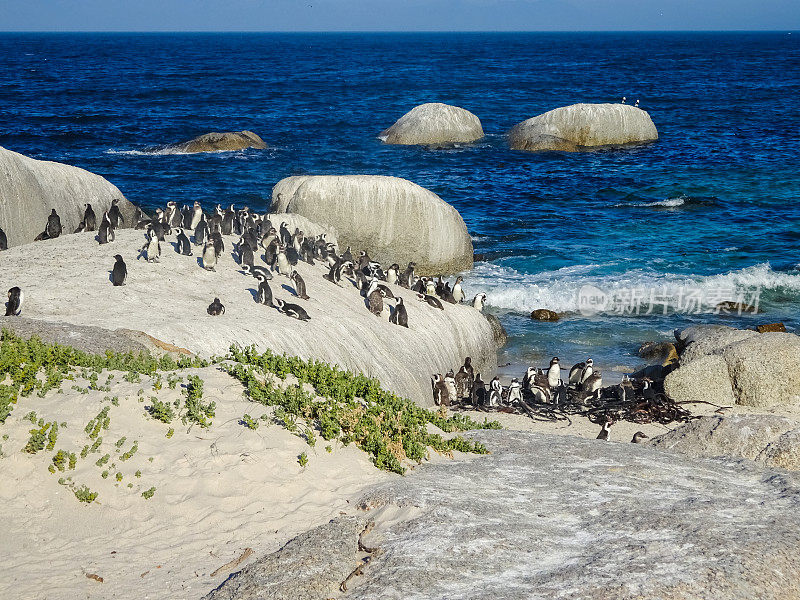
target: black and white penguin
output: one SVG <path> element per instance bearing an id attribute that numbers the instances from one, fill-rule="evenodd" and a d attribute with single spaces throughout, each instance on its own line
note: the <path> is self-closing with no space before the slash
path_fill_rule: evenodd
<path id="1" fill-rule="evenodd" d="M 286 254 L 286 246 L 282 244 L 278 246 L 278 250 L 275 256 L 275 267 L 278 273 L 290 278 L 293 271 Z"/>
<path id="2" fill-rule="evenodd" d="M 383 311 L 383 307 L 384 305 L 383 300 L 384 296 L 382 290 L 376 289 L 367 296 L 367 302 L 369 311 L 373 314 L 380 317 Z"/>
<path id="3" fill-rule="evenodd" d="M 583 362 L 577 363 L 570 369 L 569 376 L 569 383 L 578 386 L 582 385 L 585 380 L 593 373 L 593 360 L 590 358 Z"/>
<path id="4" fill-rule="evenodd" d="M 179 228 L 177 230 L 177 240 L 176 251 L 183 255 L 188 256 L 192 256 L 192 251 L 189 239 L 185 234 L 183 229 Z"/>
<path id="5" fill-rule="evenodd" d="M 438 406 L 450 406 L 451 402 L 451 397 L 450 399 L 448 388 L 440 374 L 434 374 L 432 377 L 432 387 L 434 403 Z"/>
<path id="6" fill-rule="evenodd" d="M 468 374 L 463 364 L 459 371 L 455 375 L 455 385 L 457 394 L 456 397 L 457 401 L 460 401 L 471 393 L 471 387 Z"/>
<path id="7" fill-rule="evenodd" d="M 74 231 L 75 234 L 80 233 L 86 231 L 86 226 L 84 222 L 85 221 L 81 221 L 78 226 Z"/>
<path id="8" fill-rule="evenodd" d="M 447 387 L 448 392 L 451 404 L 457 402 L 458 400 L 457 390 L 455 380 L 455 376 L 452 369 L 444 376 L 444 382 Z"/>
<path id="9" fill-rule="evenodd" d="M 192 206 L 184 205 L 181 211 L 181 229 L 192 229 L 191 225 L 193 213 Z"/>
<path id="10" fill-rule="evenodd" d="M 159 262 L 161 252 L 159 239 L 151 227 L 147 233 L 147 239 L 144 245 L 143 245 L 137 258 L 145 257 L 147 262 Z"/>
<path id="11" fill-rule="evenodd" d="M 550 365 L 547 374 L 548 384 L 550 388 L 558 387 L 561 381 L 560 378 L 560 366 L 558 357 L 553 357 L 550 362 Z"/>
<path id="12" fill-rule="evenodd" d="M 456 304 L 460 304 L 464 300 L 465 296 L 461 284 L 463 281 L 463 277 L 458 276 L 452 289 L 452 296 Z"/>
<path id="13" fill-rule="evenodd" d="M 106 211 L 103 216 L 98 233 L 97 237 L 99 244 L 105 244 L 114 241 L 115 235 L 108 211 Z"/>
<path id="14" fill-rule="evenodd" d="M 610 429 L 613 424 L 613 421 L 609 416 L 603 425 L 601 430 L 598 435 L 596 439 L 601 440 L 608 441 L 609 439 Z"/>
<path id="15" fill-rule="evenodd" d="M 502 402 L 502 386 L 500 382 L 499 377 L 495 376 L 492 380 L 489 385 L 489 390 L 488 407 L 498 407 Z"/>
<path id="16" fill-rule="evenodd" d="M 637 431 L 633 436 L 631 443 L 639 444 L 646 443 L 643 441 L 649 438 L 645 433 L 644 433 L 640 431 Z"/>
<path id="17" fill-rule="evenodd" d="M 235 216 L 235 212 L 234 205 L 232 205 L 225 210 L 222 217 L 221 230 L 221 235 L 232 235 L 233 231 L 233 225 Z"/>
<path id="18" fill-rule="evenodd" d="M 352 268 L 352 262 L 344 261 L 340 260 L 330 267 L 329 273 L 323 275 L 324 278 L 338 285 L 341 280 L 344 273 L 350 268 Z"/>
<path id="19" fill-rule="evenodd" d="M 120 223 L 124 224 L 124 218 L 119 207 L 120 199 L 113 199 L 111 206 L 108 212 L 111 223 L 114 229 L 120 228 Z"/>
<path id="20" fill-rule="evenodd" d="M 414 285 L 415 281 L 415 277 L 414 272 L 416 263 L 412 262 L 409 262 L 407 267 L 401 275 L 399 280 L 399 284 L 403 287 L 410 289 Z"/>
<path id="21" fill-rule="evenodd" d="M 639 107 L 639 103 L 640 103 L 639 99 L 637 99 L 634 106 L 637 108 Z"/>
<path id="22" fill-rule="evenodd" d="M 124 286 L 127 278 L 127 268 L 122 256 L 118 254 L 114 257 L 116 261 L 112 270 L 112 282 L 113 286 Z"/>
<path id="23" fill-rule="evenodd" d="M 210 239 L 213 245 L 216 256 L 218 259 L 224 251 L 224 243 L 222 235 L 219 231 L 215 231 L 211 234 Z"/>
<path id="24" fill-rule="evenodd" d="M 175 217 L 178 213 L 177 206 L 176 202 L 172 201 L 168 201 L 164 213 L 164 222 L 173 227 Z"/>
<path id="25" fill-rule="evenodd" d="M 205 245 L 203 249 L 202 257 L 203 269 L 210 271 L 215 271 L 215 267 L 217 263 L 217 256 L 215 248 L 213 243 L 209 241 Z"/>
<path id="26" fill-rule="evenodd" d="M 5 316 L 20 316 L 24 299 L 24 295 L 20 287 L 15 286 L 9 289 L 7 294 L 8 298 L 6 305 L 6 309 Z"/>
<path id="27" fill-rule="evenodd" d="M 277 298 L 274 302 L 275 307 L 281 312 L 291 317 L 302 321 L 306 321 L 310 320 L 310 317 L 306 311 L 300 306 L 296 304 L 286 302 Z"/>
<path id="28" fill-rule="evenodd" d="M 480 373 L 478 373 L 475 378 L 472 387 L 471 399 L 473 406 L 483 406 L 487 404 L 487 395 L 486 384 L 482 379 Z"/>
<path id="29" fill-rule="evenodd" d="M 483 312 L 487 296 L 482 292 L 475 295 L 474 299 L 472 304 L 474 308 L 481 312 Z"/>
<path id="30" fill-rule="evenodd" d="M 254 254 L 252 248 L 248 244 L 244 244 L 240 243 L 238 246 L 238 253 L 239 263 L 242 267 L 246 266 L 253 267 L 254 265 Z"/>
<path id="31" fill-rule="evenodd" d="M 507 405 L 513 405 L 521 403 L 522 399 L 522 386 L 517 378 L 513 378 L 508 388 Z"/>
<path id="32" fill-rule="evenodd" d="M 642 379 L 642 397 L 646 400 L 651 401 L 655 399 L 655 391 L 652 385 L 652 380 L 646 377 Z"/>
<path id="33" fill-rule="evenodd" d="M 414 291 L 423 292 L 428 295 L 432 296 L 436 295 L 436 286 L 435 282 L 431 278 L 424 277 L 419 280 L 419 282 L 424 284 L 419 287 L 414 286 Z"/>
<path id="34" fill-rule="evenodd" d="M 7 237 L 5 232 L 0 228 L 0 251 L 3 251 L 8 249 L 8 242 Z"/>
<path id="35" fill-rule="evenodd" d="M 602 376 L 600 371 L 595 371 L 582 383 L 583 391 L 588 393 L 590 395 L 595 395 L 599 399 L 600 391 L 602 387 Z"/>
<path id="36" fill-rule="evenodd" d="M 440 310 L 444 310 L 443 304 L 439 299 L 434 296 L 429 295 L 420 293 L 418 293 L 417 296 L 419 300 L 425 302 L 431 306 Z"/>
<path id="37" fill-rule="evenodd" d="M 207 313 L 212 316 L 217 316 L 221 315 L 225 313 L 225 308 L 220 301 L 220 299 L 215 297 L 213 302 L 209 305 L 207 309 Z"/>
<path id="38" fill-rule="evenodd" d="M 252 266 L 246 264 L 242 266 L 242 271 L 246 274 L 252 275 L 258 279 L 271 280 L 273 276 L 269 269 L 268 269 L 259 265 Z"/>
<path id="39" fill-rule="evenodd" d="M 471 389 L 474 378 L 474 369 L 472 365 L 471 357 L 466 357 L 464 362 L 463 367 L 468 376 L 468 388 Z"/>
<path id="40" fill-rule="evenodd" d="M 208 237 L 208 227 L 205 218 L 201 212 L 201 217 L 197 225 L 194 229 L 194 244 L 200 246 L 204 245 Z"/>
<path id="41" fill-rule="evenodd" d="M 390 284 L 396 284 L 398 281 L 400 275 L 399 270 L 399 265 L 395 263 L 390 266 L 386 272 L 386 282 Z"/>
<path id="42" fill-rule="evenodd" d="M 96 229 L 97 225 L 96 220 L 96 216 L 91 205 L 87 203 L 84 213 L 82 222 L 83 222 L 86 231 L 92 231 Z"/>
<path id="43" fill-rule="evenodd" d="M 292 235 L 288 228 L 288 224 L 286 222 L 282 222 L 279 228 L 279 235 L 281 243 L 286 246 L 291 245 Z"/>
<path id="44" fill-rule="evenodd" d="M 625 104 L 627 99 L 624 95 L 621 101 L 621 104 Z"/>
<path id="45" fill-rule="evenodd" d="M 197 201 L 195 201 L 192 210 L 192 215 L 191 222 L 188 228 L 193 231 L 197 228 L 200 223 L 201 219 L 204 217 L 201 204 Z"/>
<path id="46" fill-rule="evenodd" d="M 60 236 L 62 232 L 62 227 L 60 218 L 55 209 L 54 207 L 49 215 L 45 231 L 46 237 L 51 239 L 56 238 Z"/>
<path id="47" fill-rule="evenodd" d="M 138 230 L 145 229 L 152 223 L 152 219 L 144 213 L 144 212 L 140 207 L 136 206 L 135 209 L 135 229 Z M 111 210 L 109 210 L 109 215 L 111 215 Z"/>
<path id="48" fill-rule="evenodd" d="M 390 317 L 390 322 L 394 324 L 402 326 L 408 328 L 408 320 L 407 311 L 403 302 L 403 298 L 399 296 L 396 298 L 397 302 L 395 306 L 391 316 Z"/>
<path id="49" fill-rule="evenodd" d="M 306 300 L 310 299 L 306 292 L 306 288 L 305 283 L 298 271 L 294 271 L 290 276 L 290 278 L 294 285 L 295 291 L 295 295 L 300 298 Z"/>
<path id="50" fill-rule="evenodd" d="M 255 278 L 259 280 L 259 283 L 257 295 L 257 302 L 264 305 L 273 306 L 273 298 L 272 291 L 267 280 L 262 273 L 258 272 L 254 274 Z"/>

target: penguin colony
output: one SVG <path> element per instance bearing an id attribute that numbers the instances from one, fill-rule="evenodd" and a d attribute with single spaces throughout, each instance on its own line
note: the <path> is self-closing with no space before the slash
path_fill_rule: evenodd
<path id="1" fill-rule="evenodd" d="M 439 276 L 437 280 L 417 276 L 413 261 L 403 271 L 397 263 L 385 269 L 364 250 L 355 255 L 349 246 L 340 255 L 336 245 L 328 241 L 324 233 L 312 238 L 296 227 L 293 233 L 285 222 L 274 224 L 264 215 L 253 212 L 246 206 L 238 210 L 233 204 L 224 209 L 219 203 L 211 213 L 204 212 L 199 202 L 181 208 L 174 202 L 167 202 L 166 207 L 156 209 L 152 217 L 137 208 L 135 228 L 144 231 L 144 241 L 135 259 L 157 264 L 167 244 L 167 236 L 175 236 L 174 249 L 179 255 L 194 256 L 193 245 L 197 250 L 198 264 L 207 271 L 216 271 L 220 257 L 225 250 L 224 236 L 234 235 L 239 237 L 233 248 L 242 273 L 259 281 L 255 301 L 297 320 L 308 322 L 311 318 L 303 304 L 311 300 L 304 280 L 295 267 L 301 261 L 313 265 L 320 261 L 327 270 L 323 278 L 338 286 L 352 284 L 361 292 L 367 310 L 394 325 L 409 328 L 409 314 L 402 298 L 393 294 L 388 284 L 395 284 L 415 291 L 419 301 L 435 310 L 444 310 L 444 303 L 456 304 L 464 302 L 463 278 L 458 276 L 452 285 Z M 86 203 L 82 221 L 75 232 L 99 231 L 95 239 L 99 244 L 114 243 L 116 229 L 125 222 L 116 199 L 99 221 L 91 205 Z M 285 276 L 291 284 L 297 303 L 275 298 L 270 283 L 274 276 Z M 129 274 L 123 255 L 116 254 L 110 278 L 112 286 L 125 286 Z M 62 232 L 61 220 L 54 208 L 38 240 L 57 238 Z M 9 291 L 7 310 L 14 315 L 21 314 L 22 292 L 17 287 Z M 220 299 L 216 297 L 206 310 L 209 316 L 224 316 L 225 308 Z M 482 312 L 486 294 L 478 294 L 472 304 Z M 0 230 L 0 247 L 5 248 L 5 233 Z"/>
<path id="2" fill-rule="evenodd" d="M 692 417 L 690 413 L 673 402 L 646 377 L 633 379 L 624 374 L 621 384 L 602 387 L 602 374 L 595 367 L 591 358 L 573 365 L 564 381 L 559 357 L 553 357 L 547 369 L 530 366 L 521 381 L 514 377 L 508 386 L 503 386 L 497 376 L 487 384 L 474 369 L 468 356 L 457 374 L 452 369 L 443 376 L 439 373 L 432 375 L 431 380 L 434 404 L 466 410 L 496 411 L 525 414 L 537 420 L 569 420 L 569 415 L 579 414 L 588 417 L 591 421 L 603 425 L 597 439 L 608 440 L 611 426 L 619 420 L 623 419 L 639 423 L 656 422 L 665 424 L 675 421 L 689 421 Z M 648 436 L 638 431 L 631 442 L 642 443 Z"/>

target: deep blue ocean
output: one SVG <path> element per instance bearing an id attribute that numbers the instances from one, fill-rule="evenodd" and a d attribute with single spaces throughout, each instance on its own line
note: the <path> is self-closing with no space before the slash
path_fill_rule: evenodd
<path id="1" fill-rule="evenodd" d="M 554 354 L 570 364 L 591 356 L 605 368 L 637 365 L 639 343 L 672 335 L 673 329 L 700 322 L 720 322 L 741 327 L 782 320 L 791 331 L 800 328 L 800 33 L 770 33 L 266 34 L 0 34 L 0 146 L 31 156 L 73 164 L 107 177 L 132 201 L 151 208 L 167 201 L 244 204 L 266 210 L 273 185 L 283 177 L 299 174 L 380 174 L 404 177 L 436 192 L 460 211 L 472 234 L 479 261 L 466 278 L 468 293 L 487 291 L 490 311 L 498 315 L 512 336 L 500 362 L 546 364 Z M 505 133 L 515 123 L 557 107 L 580 102 L 619 102 L 623 96 L 649 112 L 659 131 L 660 141 L 639 148 L 574 154 L 515 152 L 507 148 Z M 445 150 L 383 145 L 376 135 L 414 106 L 427 101 L 459 105 L 480 116 L 487 137 L 472 145 Z M 252 129 L 268 142 L 270 150 L 188 155 L 153 153 L 153 148 L 207 132 Z M 577 313 L 580 288 L 592 285 L 622 301 L 593 316 Z M 757 295 L 762 315 L 717 315 L 712 309 L 719 300 L 753 300 Z M 528 314 L 537 307 L 573 313 L 556 323 L 532 322 Z M 628 297 L 644 299 L 638 315 L 625 310 Z M 648 311 L 649 294 L 663 303 Z"/>

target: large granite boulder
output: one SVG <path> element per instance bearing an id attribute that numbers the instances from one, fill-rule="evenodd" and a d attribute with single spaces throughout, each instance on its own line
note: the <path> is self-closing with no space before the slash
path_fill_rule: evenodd
<path id="1" fill-rule="evenodd" d="M 362 546 L 373 551 L 367 565 L 348 584 L 347 599 L 452 599 L 509 600 L 522 598 L 563 600 L 640 599 L 787 600 L 800 594 L 800 483 L 794 474 L 773 472 L 751 462 L 693 459 L 643 446 L 532 433 L 500 431 L 474 433 L 492 453 L 481 457 L 424 464 L 405 477 L 375 486 L 359 502 L 376 526 L 361 536 Z M 287 584 L 282 597 L 308 598 L 304 582 L 313 560 L 325 569 L 329 559 L 304 537 L 291 561 L 285 555 L 288 547 L 259 561 L 263 566 L 243 571 L 235 580 L 244 592 L 208 596 L 228 600 L 248 600 L 270 597 L 271 583 L 261 576 L 263 587 L 256 586 L 260 572 L 273 573 Z M 353 568 L 366 555 L 352 552 L 358 524 L 342 532 L 345 565 Z M 322 547 L 330 547 L 330 528 L 316 530 Z"/>
<path id="2" fill-rule="evenodd" d="M 175 235 L 167 236 L 158 264 L 136 259 L 144 240 L 144 231 L 120 230 L 114 242 L 99 246 L 88 232 L 61 237 L 3 251 L 0 263 L 0 290 L 20 285 L 25 294 L 22 317 L 54 323 L 138 331 L 201 356 L 224 355 L 233 343 L 326 362 L 378 378 L 387 389 L 425 405 L 433 406 L 429 376 L 456 368 L 470 355 L 477 371 L 491 375 L 498 365 L 494 328 L 481 312 L 466 304 L 446 304 L 441 311 L 417 300 L 415 293 L 391 284 L 394 295 L 402 297 L 408 314 L 408 329 L 388 323 L 388 309 L 395 301 L 386 301 L 386 314 L 378 318 L 366 309 L 364 298 L 348 280 L 340 286 L 322 278 L 329 270 L 323 263 L 296 265 L 305 282 L 309 300 L 297 300 L 291 280 L 278 275 L 270 282 L 274 298 L 303 305 L 312 319 L 306 322 L 290 318 L 275 309 L 254 303 L 259 281 L 241 272 L 231 249 L 237 238 L 225 235 L 225 249 L 213 273 L 200 267 L 197 248 L 194 256 L 183 256 L 175 251 Z M 116 254 L 122 255 L 129 270 L 125 286 L 113 287 L 109 278 Z M 222 316 L 210 318 L 205 311 L 214 297 L 219 297 L 227 311 Z M 299 219 L 292 224 L 310 229 L 308 222 Z"/>
<path id="3" fill-rule="evenodd" d="M 443 146 L 458 143 L 468 143 L 483 138 L 484 134 L 480 120 L 476 115 L 462 108 L 441 103 L 425 103 L 414 108 L 399 119 L 389 128 L 382 132 L 379 137 L 384 140 L 387 144 Z"/>
<path id="4" fill-rule="evenodd" d="M 335 228 L 342 249 L 349 245 L 354 250 L 366 250 L 372 258 L 388 265 L 396 262 L 404 268 L 409 261 L 416 262 L 418 272 L 431 275 L 448 274 L 470 269 L 473 264 L 473 247 L 466 225 L 457 211 L 432 192 L 407 180 L 394 177 L 366 175 L 349 175 L 345 176 L 296 176 L 283 179 L 273 188 L 271 211 L 301 214 L 315 222 Z"/>
<path id="5" fill-rule="evenodd" d="M 509 131 L 509 141 L 512 149 L 532 151 L 565 151 L 572 152 L 607 146 L 623 146 L 658 140 L 658 133 L 648 113 L 631 105 L 621 104 L 589 104 L 583 103 L 555 109 L 517 124 Z"/>
<path id="6" fill-rule="evenodd" d="M 665 378 L 665 392 L 676 401 L 704 400 L 726 405 L 732 399 L 738 404 L 762 408 L 780 405 L 800 405 L 800 337 L 790 333 L 770 332 L 762 334 L 719 326 L 693 327 L 676 334 L 678 341 L 685 345 L 681 357 L 681 366 Z"/>
<path id="7" fill-rule="evenodd" d="M 174 150 L 178 152 L 193 153 L 243 150 L 248 148 L 261 149 L 266 149 L 267 145 L 260 136 L 251 131 L 245 130 L 236 132 L 213 132 L 201 135 L 188 141 L 168 146 L 167 149 Z"/>
<path id="8" fill-rule="evenodd" d="M 80 168 L 56 162 L 37 160 L 0 147 L 0 226 L 6 234 L 9 246 L 15 246 L 32 242 L 45 228 L 50 211 L 55 208 L 60 217 L 64 233 L 72 233 L 82 220 L 86 203 L 91 204 L 100 224 L 103 212 L 110 207 L 113 199 L 119 199 L 125 227 L 131 226 L 135 216 L 135 207 L 127 201 L 117 187 L 102 177 Z"/>

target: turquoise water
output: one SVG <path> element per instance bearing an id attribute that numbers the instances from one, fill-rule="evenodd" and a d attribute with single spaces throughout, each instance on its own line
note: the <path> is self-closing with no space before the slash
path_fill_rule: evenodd
<path id="1" fill-rule="evenodd" d="M 797 99 L 800 95 L 800 35 L 783 33 L 467 34 L 0 34 L 0 145 L 30 156 L 75 164 L 106 176 L 131 200 L 151 208 L 167 201 L 245 204 L 266 210 L 272 186 L 283 177 L 298 174 L 372 173 L 405 177 L 434 191 L 460 211 L 473 237 L 478 261 L 466 278 L 468 293 L 487 291 L 490 311 L 499 315 L 512 337 L 500 362 L 546 364 L 554 354 L 571 363 L 591 356 L 604 367 L 637 365 L 636 350 L 641 342 L 665 336 L 692 322 L 722 322 L 741 327 L 781 320 L 793 331 L 800 327 L 800 194 Z M 574 154 L 509 151 L 504 134 L 515 123 L 553 108 L 577 102 L 617 102 L 624 95 L 650 113 L 661 135 L 657 143 L 633 149 Z M 432 101 L 458 104 L 480 116 L 488 137 L 472 145 L 442 151 L 382 145 L 376 134 L 416 104 Z M 694 314 L 618 314 L 612 310 L 586 317 L 577 312 L 579 291 L 585 284 L 624 295 L 626 290 L 654 291 L 673 302 L 689 292 L 703 299 Z M 201 155 L 162 154 L 152 150 L 211 130 L 254 129 L 271 146 L 269 150 Z M 757 289 L 763 315 L 725 316 L 712 313 L 716 300 L 750 298 Z M 536 307 L 571 313 L 556 324 L 532 322 L 527 316 Z"/>

